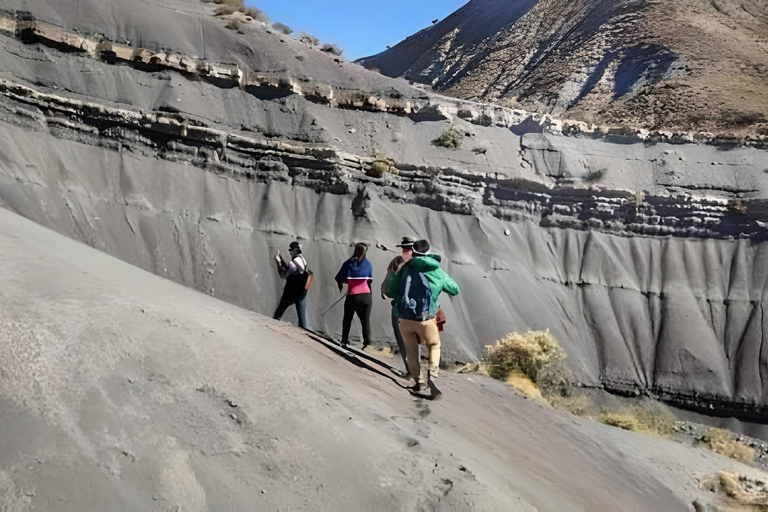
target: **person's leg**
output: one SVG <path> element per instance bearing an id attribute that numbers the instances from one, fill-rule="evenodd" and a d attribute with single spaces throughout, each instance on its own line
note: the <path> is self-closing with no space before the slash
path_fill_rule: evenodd
<path id="1" fill-rule="evenodd" d="M 299 327 L 306 329 L 306 293 L 295 302 L 296 306 Z"/>
<path id="2" fill-rule="evenodd" d="M 291 305 L 291 301 L 289 299 L 284 292 L 275 312 L 272 318 L 279 320 L 285 312 L 287 308 Z"/>
<path id="3" fill-rule="evenodd" d="M 407 369 L 416 382 L 418 386 L 421 382 L 421 375 L 420 362 L 418 356 L 418 351 L 420 323 L 415 321 L 400 319 L 400 330 L 405 350 Z"/>
<path id="4" fill-rule="evenodd" d="M 355 311 L 355 300 L 354 295 L 347 295 L 344 305 L 344 311 L 342 327 L 342 338 L 341 343 L 346 346 L 349 342 L 349 335 L 353 318 Z"/>
<path id="5" fill-rule="evenodd" d="M 439 372 L 439 368 L 441 352 L 441 344 L 438 327 L 436 321 L 433 319 L 423 323 L 423 334 L 425 343 L 429 351 L 429 374 L 430 378 L 437 378 Z"/>
<path id="6" fill-rule="evenodd" d="M 363 348 L 371 344 L 370 327 L 370 319 L 372 308 L 372 294 L 370 293 L 358 295 L 358 300 L 356 306 L 356 312 L 361 321 L 363 341 Z"/>
<path id="7" fill-rule="evenodd" d="M 404 366 L 407 370 L 406 354 L 400 329 L 399 318 L 395 315 L 393 310 L 391 314 L 392 325 L 395 339 L 398 346 L 398 349 L 402 358 Z"/>

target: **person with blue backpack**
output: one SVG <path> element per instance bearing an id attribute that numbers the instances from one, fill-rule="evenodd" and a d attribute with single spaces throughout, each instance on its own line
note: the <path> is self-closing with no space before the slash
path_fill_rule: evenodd
<path id="1" fill-rule="evenodd" d="M 347 284 L 347 294 L 344 307 L 344 313 L 342 327 L 342 337 L 341 344 L 345 346 L 349 344 L 349 335 L 354 316 L 356 313 L 361 322 L 364 349 L 371 344 L 370 327 L 370 319 L 372 308 L 372 298 L 371 285 L 373 278 L 373 270 L 372 265 L 366 257 L 368 246 L 359 242 L 355 247 L 353 256 L 344 262 L 335 279 L 341 293 L 344 284 Z"/>
<path id="2" fill-rule="evenodd" d="M 416 382 L 413 389 L 417 392 L 423 391 L 431 380 L 438 376 L 440 359 L 440 339 L 436 316 L 440 309 L 439 296 L 443 291 L 454 297 L 459 293 L 459 286 L 440 266 L 440 255 L 429 254 L 430 246 L 426 240 L 418 240 L 413 244 L 412 258 L 401 267 L 396 273 L 388 275 L 382 287 L 383 293 L 389 297 L 394 297 L 393 311 L 399 319 L 399 325 L 405 348 L 407 369 Z M 425 345 L 429 351 L 429 369 L 427 382 L 422 378 L 418 350 L 419 343 Z"/>

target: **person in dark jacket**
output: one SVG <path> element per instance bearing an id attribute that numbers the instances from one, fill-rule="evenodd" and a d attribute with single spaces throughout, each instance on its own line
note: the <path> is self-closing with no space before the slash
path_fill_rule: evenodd
<path id="1" fill-rule="evenodd" d="M 278 270 L 280 277 L 286 279 L 283 295 L 275 312 L 273 318 L 279 320 L 282 316 L 288 307 L 295 304 L 297 312 L 299 326 L 306 329 L 306 306 L 307 286 L 309 275 L 307 263 L 304 257 L 299 243 L 295 241 L 289 245 L 289 251 L 291 258 L 290 262 L 285 262 L 278 250 L 276 257 Z"/>
<path id="2" fill-rule="evenodd" d="M 349 344 L 349 335 L 353 318 L 356 313 L 362 324 L 363 348 L 371 344 L 370 333 L 370 319 L 372 308 L 372 295 L 370 286 L 373 278 L 371 263 L 367 260 L 366 255 L 368 247 L 366 244 L 356 244 L 353 256 L 344 263 L 335 278 L 340 291 L 344 290 L 342 285 L 347 284 L 348 289 L 344 307 L 341 344 L 345 346 Z"/>

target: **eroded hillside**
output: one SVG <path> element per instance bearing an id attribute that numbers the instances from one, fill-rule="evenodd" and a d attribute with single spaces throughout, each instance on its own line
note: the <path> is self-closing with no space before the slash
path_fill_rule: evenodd
<path id="1" fill-rule="evenodd" d="M 768 5 L 762 0 L 692 0 L 670 1 L 627 0 L 473 0 L 445 20 L 414 35 L 381 54 L 360 60 L 364 65 L 390 76 L 401 76 L 458 97 L 511 104 L 587 122 L 649 129 L 707 131 L 721 134 L 766 135 L 768 129 Z"/>
<path id="2" fill-rule="evenodd" d="M 251 21 L 238 32 L 227 30 L 209 4 L 181 0 L 165 3 L 114 2 L 106 12 L 103 2 L 39 2 L 5 3 L 0 58 L 0 205 L 142 268 L 254 311 L 271 315 L 282 287 L 271 265 L 273 254 L 298 236 L 318 279 L 309 300 L 309 324 L 335 334 L 340 331 L 340 314 L 320 315 L 337 297 L 332 278 L 355 241 L 369 241 L 378 283 L 401 235 L 427 236 L 464 291 L 444 305 L 450 321 L 444 345 L 445 361 L 471 361 L 482 356 L 484 346 L 514 330 L 551 328 L 566 350 L 579 383 L 625 393 L 650 393 L 685 406 L 746 415 L 763 413 L 768 402 L 762 380 L 768 361 L 761 356 L 768 329 L 764 320 L 768 179 L 765 148 L 753 146 L 685 143 L 685 136 L 643 139 L 595 132 L 594 138 L 565 137 L 556 119 L 433 95 L 326 54 Z M 391 342 L 388 304 L 376 301 L 373 330 L 380 343 Z M 461 147 L 452 151 L 433 143 L 450 126 L 465 134 Z M 389 162 L 383 176 L 373 170 L 377 159 Z"/>

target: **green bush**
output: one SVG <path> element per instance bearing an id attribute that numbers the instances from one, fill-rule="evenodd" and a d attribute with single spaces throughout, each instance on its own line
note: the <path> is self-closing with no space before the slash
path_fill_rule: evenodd
<path id="1" fill-rule="evenodd" d="M 450 127 L 443 131 L 439 138 L 435 142 L 436 145 L 447 148 L 452 149 L 459 149 L 463 141 L 464 136 L 463 132 L 453 127 Z"/>
<path id="2" fill-rule="evenodd" d="M 564 364 L 566 355 L 557 341 L 548 330 L 544 331 L 529 331 L 525 334 L 511 333 L 494 345 L 486 346 L 486 356 L 484 360 L 488 372 L 491 377 L 502 380 L 507 379 L 514 371 L 519 371 L 535 383 L 539 382 L 540 374 L 546 370 L 550 373 L 561 373 L 560 369 Z"/>
<path id="3" fill-rule="evenodd" d="M 383 153 L 377 153 L 374 157 L 374 161 L 372 162 L 367 174 L 372 177 L 379 178 L 383 177 L 387 173 L 395 175 L 399 173 L 394 161 L 394 160 L 388 157 Z"/>
<path id="4" fill-rule="evenodd" d="M 293 30 L 288 26 L 282 23 L 278 22 L 272 24 L 272 27 L 279 32 L 280 32 L 286 35 L 289 35 L 293 33 Z"/>

